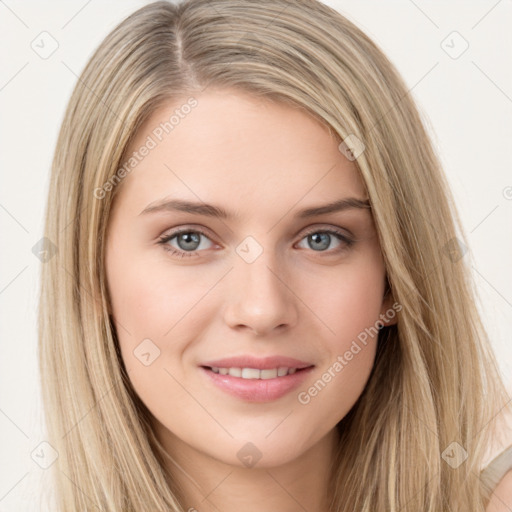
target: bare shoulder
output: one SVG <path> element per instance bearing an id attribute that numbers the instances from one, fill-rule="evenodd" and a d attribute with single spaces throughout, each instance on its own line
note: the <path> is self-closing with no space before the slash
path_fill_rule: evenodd
<path id="1" fill-rule="evenodd" d="M 512 509 L 512 470 L 509 470 L 499 482 L 492 495 L 485 512 L 510 512 Z"/>

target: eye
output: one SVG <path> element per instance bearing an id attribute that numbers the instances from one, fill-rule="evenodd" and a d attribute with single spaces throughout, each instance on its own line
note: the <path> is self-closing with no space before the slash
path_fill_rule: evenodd
<path id="1" fill-rule="evenodd" d="M 164 249 L 168 251 L 172 254 L 181 258 L 183 257 L 198 256 L 197 250 L 211 248 L 209 247 L 204 247 L 201 240 L 203 238 L 210 240 L 207 235 L 203 231 L 196 229 L 182 229 L 163 236 L 159 239 L 158 243 L 162 245 Z M 169 243 L 173 241 L 176 243 L 178 247 L 174 246 Z"/>
<path id="2" fill-rule="evenodd" d="M 207 234 L 201 230 L 196 229 L 184 228 L 159 237 L 158 243 L 163 246 L 163 248 L 174 256 L 181 258 L 195 256 L 199 256 L 198 251 L 211 248 L 213 244 Z M 308 244 L 309 248 L 317 252 L 332 252 L 336 253 L 349 248 L 354 244 L 354 241 L 340 230 L 332 229 L 318 229 L 311 230 L 301 239 L 301 243 L 305 240 Z M 338 241 L 338 248 L 327 251 L 333 241 Z M 211 245 L 204 246 L 202 239 L 208 240 Z"/>
<path id="3" fill-rule="evenodd" d="M 308 232 L 302 240 L 305 240 L 308 245 L 306 248 L 310 248 L 317 252 L 326 252 L 333 241 L 337 241 L 341 243 L 339 247 L 327 252 L 337 252 L 347 249 L 353 245 L 354 241 L 341 231 L 334 229 L 328 229 L 324 230 L 316 229 Z"/>

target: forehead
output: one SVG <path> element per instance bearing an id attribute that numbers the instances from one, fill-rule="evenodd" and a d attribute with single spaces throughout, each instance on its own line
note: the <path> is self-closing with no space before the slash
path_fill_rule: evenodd
<path id="1" fill-rule="evenodd" d="M 191 200 L 233 205 L 233 209 L 243 213 L 247 208 L 252 214 L 280 205 L 290 207 L 300 201 L 304 206 L 309 202 L 332 201 L 348 196 L 365 197 L 365 188 L 354 163 L 348 160 L 338 149 L 338 143 L 327 128 L 303 109 L 227 89 L 223 90 L 210 90 L 194 96 L 196 106 L 184 108 L 188 98 L 163 105 L 141 126 L 127 152 L 125 161 L 135 152 L 139 154 L 136 165 L 123 181 L 119 196 L 121 201 L 128 201 L 140 211 L 149 203 L 169 195 Z M 151 149 L 141 151 L 144 146 Z"/>

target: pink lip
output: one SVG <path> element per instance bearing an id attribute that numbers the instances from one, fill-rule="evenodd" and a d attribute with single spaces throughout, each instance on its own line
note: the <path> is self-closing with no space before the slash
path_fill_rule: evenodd
<path id="1" fill-rule="evenodd" d="M 243 400 L 253 402 L 268 402 L 280 398 L 299 386 L 307 377 L 313 369 L 314 365 L 292 358 L 277 356 L 262 358 L 255 358 L 251 356 L 242 356 L 206 362 L 199 369 L 219 388 L 229 394 Z M 209 367 L 224 367 L 270 369 L 282 367 L 299 368 L 294 374 L 268 379 L 247 379 L 214 373 Z"/>
<path id="2" fill-rule="evenodd" d="M 308 367 L 313 365 L 312 363 L 301 361 L 290 357 L 282 356 L 271 356 L 260 358 L 248 355 L 242 355 L 244 356 L 239 356 L 209 361 L 201 363 L 201 366 L 228 368 L 241 368 L 270 369 L 282 367 L 295 368 L 299 369 Z"/>

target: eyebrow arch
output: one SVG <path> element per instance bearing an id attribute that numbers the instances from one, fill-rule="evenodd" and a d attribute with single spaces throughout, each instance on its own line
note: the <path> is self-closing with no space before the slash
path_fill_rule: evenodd
<path id="1" fill-rule="evenodd" d="M 139 215 L 165 211 L 178 211 L 212 217 L 222 219 L 231 219 L 235 216 L 221 207 L 205 203 L 200 203 L 177 199 L 163 199 L 149 204 Z M 296 217 L 303 219 L 330 213 L 355 209 L 370 209 L 371 207 L 368 199 L 363 199 L 352 197 L 348 197 L 323 205 L 303 209 L 296 213 Z"/>

